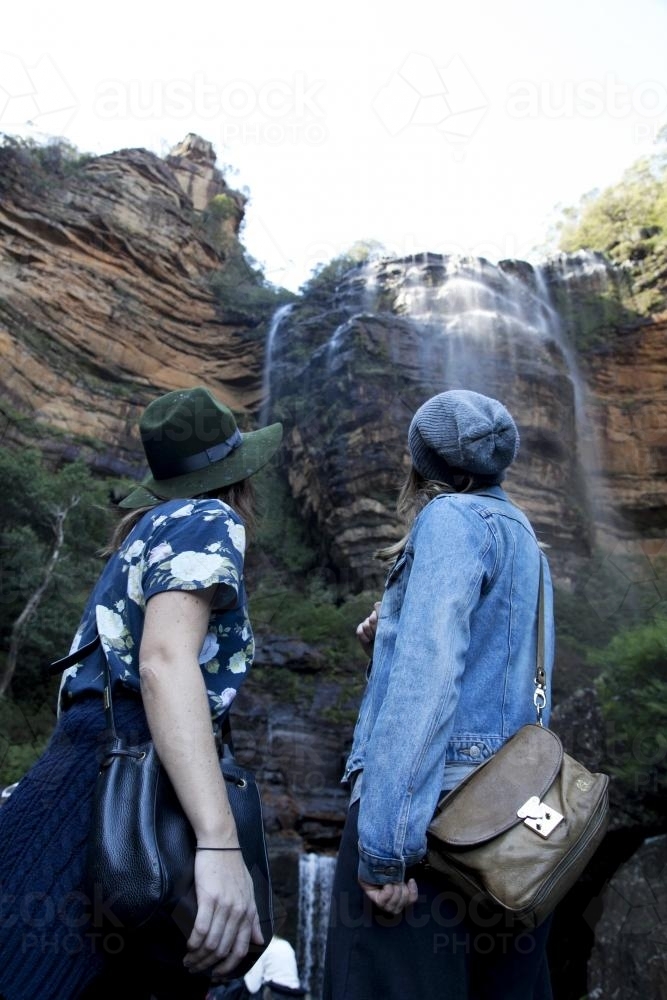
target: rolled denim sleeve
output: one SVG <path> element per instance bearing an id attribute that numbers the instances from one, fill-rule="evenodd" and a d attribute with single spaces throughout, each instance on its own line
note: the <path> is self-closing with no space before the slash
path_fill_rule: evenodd
<path id="1" fill-rule="evenodd" d="M 478 603 L 485 576 L 491 570 L 495 557 L 495 538 L 488 520 L 469 507 L 453 503 L 442 497 L 428 505 L 416 520 L 411 537 L 412 562 L 402 570 L 406 575 L 401 600 L 392 600 L 386 589 L 380 612 L 376 645 L 383 628 L 395 629 L 395 642 L 380 706 L 366 754 L 359 817 L 359 878 L 377 884 L 404 880 L 406 867 L 418 862 L 426 852 L 426 831 L 440 795 L 445 751 L 457 704 L 470 636 L 471 618 Z"/>

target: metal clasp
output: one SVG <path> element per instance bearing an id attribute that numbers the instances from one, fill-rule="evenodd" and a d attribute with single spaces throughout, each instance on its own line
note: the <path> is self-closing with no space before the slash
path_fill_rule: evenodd
<path id="1" fill-rule="evenodd" d="M 544 686 L 537 684 L 534 693 L 534 704 L 536 709 L 537 723 L 539 726 L 543 726 L 542 717 L 542 713 L 547 702 L 546 691 Z"/>
<path id="2" fill-rule="evenodd" d="M 531 829 L 542 837 L 547 838 L 565 817 L 556 810 L 540 800 L 538 796 L 531 796 L 517 811 L 517 816 Z"/>

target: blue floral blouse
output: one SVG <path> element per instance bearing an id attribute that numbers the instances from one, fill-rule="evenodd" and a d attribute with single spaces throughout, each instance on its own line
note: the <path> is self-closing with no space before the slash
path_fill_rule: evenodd
<path id="1" fill-rule="evenodd" d="M 106 564 L 90 596 L 71 648 L 73 652 L 93 639 L 98 630 L 102 646 L 82 662 L 63 671 L 60 704 L 64 708 L 81 693 L 104 691 L 104 654 L 109 662 L 113 690 L 124 687 L 139 692 L 138 655 L 147 600 L 153 595 L 170 590 L 199 590 L 218 584 L 207 633 L 198 658 L 206 684 L 213 719 L 225 714 L 252 665 L 255 643 L 248 615 L 243 573 L 246 529 L 235 511 L 221 500 L 179 500 L 166 501 L 145 514 Z"/>

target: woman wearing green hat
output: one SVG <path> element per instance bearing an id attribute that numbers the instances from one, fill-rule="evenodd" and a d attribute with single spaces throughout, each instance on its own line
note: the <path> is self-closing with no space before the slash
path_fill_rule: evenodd
<path id="1" fill-rule="evenodd" d="M 249 873 L 245 867 L 218 762 L 211 723 L 224 717 L 252 663 L 254 646 L 243 577 L 246 525 L 252 525 L 252 475 L 267 463 L 282 441 L 281 424 L 241 434 L 231 411 L 203 387 L 171 392 L 151 402 L 142 416 L 139 429 L 151 474 L 119 504 L 128 511 L 116 529 L 106 564 L 88 600 L 71 649 L 76 651 L 99 635 L 101 646 L 62 674 L 57 728 L 44 754 L 20 783 L 0 815 L 0 900 L 0 995 L 6 1000 L 69 1000 L 123 995 L 132 1000 L 186 1000 L 206 997 L 211 970 L 216 978 L 227 975 L 262 937 Z M 104 717 L 102 706 L 104 657 L 110 668 L 117 729 L 140 741 L 150 735 L 197 837 L 195 880 L 198 910 L 183 969 L 165 968 L 100 932 L 95 905 L 83 891 L 84 855 Z"/>

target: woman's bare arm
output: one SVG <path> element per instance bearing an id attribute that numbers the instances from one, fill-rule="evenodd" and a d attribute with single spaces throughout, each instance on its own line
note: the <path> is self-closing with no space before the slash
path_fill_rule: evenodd
<path id="1" fill-rule="evenodd" d="M 141 690 L 149 727 L 158 753 L 196 835 L 198 846 L 238 848 L 238 836 L 221 773 L 212 729 L 209 705 L 198 657 L 207 630 L 214 587 L 204 591 L 169 591 L 155 595 L 148 601 L 139 658 Z M 187 964 L 195 972 L 215 965 L 215 972 L 228 973 L 247 952 L 250 942 L 261 943 L 262 939 L 251 880 L 239 850 L 197 851 L 195 866 L 195 883 L 198 907 L 195 925 L 188 943 L 189 953 Z"/>

